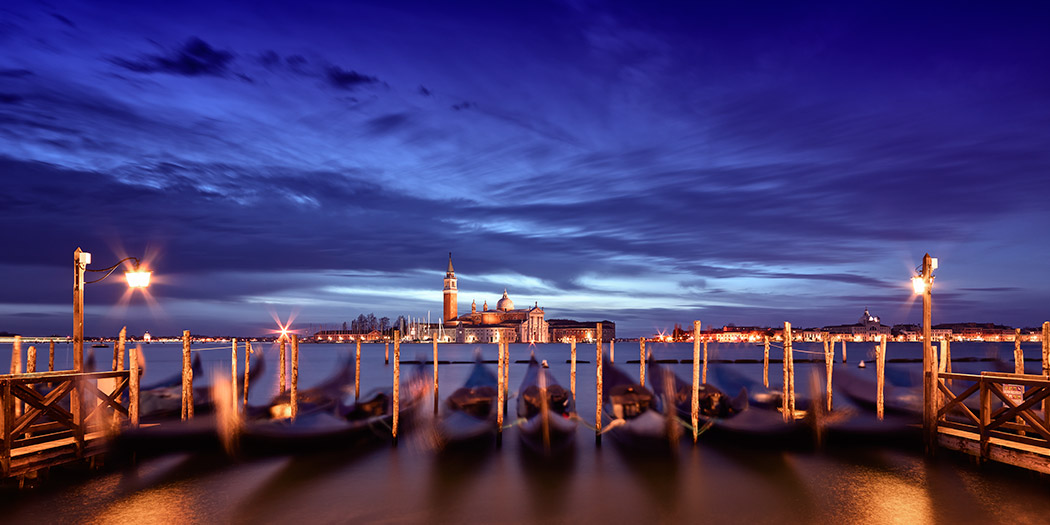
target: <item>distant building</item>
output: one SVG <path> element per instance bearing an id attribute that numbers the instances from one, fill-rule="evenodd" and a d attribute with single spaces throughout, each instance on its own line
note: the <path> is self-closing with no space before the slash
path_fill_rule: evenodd
<path id="1" fill-rule="evenodd" d="M 553 319 L 547 322 L 550 328 L 550 341 L 566 343 L 574 340 L 578 342 L 592 342 L 596 340 L 599 321 L 579 321 L 564 319 Z M 602 329 L 602 341 L 608 341 L 615 339 L 616 335 L 614 322 L 605 320 L 600 322 Z"/>
<path id="2" fill-rule="evenodd" d="M 845 336 L 854 340 L 867 341 L 875 340 L 879 336 L 890 336 L 892 329 L 890 326 L 881 324 L 879 317 L 871 314 L 867 308 L 856 324 L 826 326 L 822 329 L 831 334 L 841 336 Z"/>
<path id="3" fill-rule="evenodd" d="M 472 301 L 470 314 L 457 315 L 458 289 L 450 252 L 444 285 L 444 316 L 443 321 L 446 333 L 454 334 L 456 342 L 463 343 L 480 342 L 484 343 L 507 342 L 545 343 L 549 341 L 549 333 L 544 311 L 536 302 L 532 308 L 516 309 L 506 290 L 498 301 L 495 309 L 490 310 L 486 300 L 479 312 L 476 301 Z"/>

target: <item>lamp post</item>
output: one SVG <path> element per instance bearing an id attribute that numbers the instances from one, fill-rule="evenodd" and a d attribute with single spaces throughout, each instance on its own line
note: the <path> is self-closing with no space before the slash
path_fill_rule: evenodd
<path id="1" fill-rule="evenodd" d="M 931 318 L 932 302 L 932 288 L 934 277 L 932 273 L 937 267 L 937 259 L 931 257 L 929 253 L 925 254 L 917 275 L 912 278 L 913 291 L 917 294 L 922 294 L 923 300 L 923 366 L 924 416 L 923 420 L 924 442 L 924 447 L 927 454 L 933 454 L 937 445 L 937 435 L 936 422 L 938 406 L 936 401 L 938 393 L 937 386 L 938 374 L 937 360 L 931 340 L 932 334 Z"/>
<path id="2" fill-rule="evenodd" d="M 140 269 L 140 260 L 135 257 L 128 257 L 121 260 L 112 266 L 102 269 L 88 269 L 87 265 L 91 263 L 91 254 L 83 251 L 78 247 L 74 253 L 74 281 L 73 300 L 74 312 L 73 333 L 74 355 L 74 372 L 83 372 L 84 309 L 84 285 L 101 281 L 108 277 L 122 264 L 128 261 L 133 261 L 133 269 L 124 273 L 129 288 L 145 288 L 149 286 L 152 272 Z M 85 272 L 106 272 L 101 278 L 90 281 L 85 281 Z"/>

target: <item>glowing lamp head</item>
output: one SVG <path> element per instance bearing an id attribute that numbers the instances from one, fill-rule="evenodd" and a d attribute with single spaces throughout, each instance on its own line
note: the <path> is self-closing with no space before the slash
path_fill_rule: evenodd
<path id="1" fill-rule="evenodd" d="M 130 288 L 145 288 L 149 286 L 151 278 L 152 271 L 140 270 L 137 266 L 134 270 L 125 272 L 125 275 L 127 283 Z"/>
<path id="2" fill-rule="evenodd" d="M 926 283 L 922 276 L 914 276 L 912 279 L 913 290 L 915 294 L 924 294 L 926 290 Z"/>

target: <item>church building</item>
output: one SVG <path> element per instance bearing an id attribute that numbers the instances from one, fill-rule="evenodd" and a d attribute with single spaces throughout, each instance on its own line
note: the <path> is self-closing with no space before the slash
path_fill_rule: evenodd
<path id="1" fill-rule="evenodd" d="M 443 320 L 446 331 L 454 331 L 456 342 L 461 343 L 477 342 L 481 343 L 504 342 L 545 343 L 549 342 L 549 332 L 548 325 L 544 318 L 545 312 L 536 302 L 532 308 L 516 309 L 505 288 L 502 298 L 497 301 L 495 308 L 490 310 L 486 299 L 479 311 L 476 301 L 472 301 L 470 314 L 458 315 L 458 288 L 450 253 L 444 284 L 444 297 Z"/>

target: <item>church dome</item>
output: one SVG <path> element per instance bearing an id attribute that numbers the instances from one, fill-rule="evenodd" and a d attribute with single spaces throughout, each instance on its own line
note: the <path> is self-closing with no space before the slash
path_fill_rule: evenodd
<path id="1" fill-rule="evenodd" d="M 504 311 L 514 310 L 514 304 L 509 298 L 506 289 L 501 299 L 497 303 L 497 310 Z"/>

